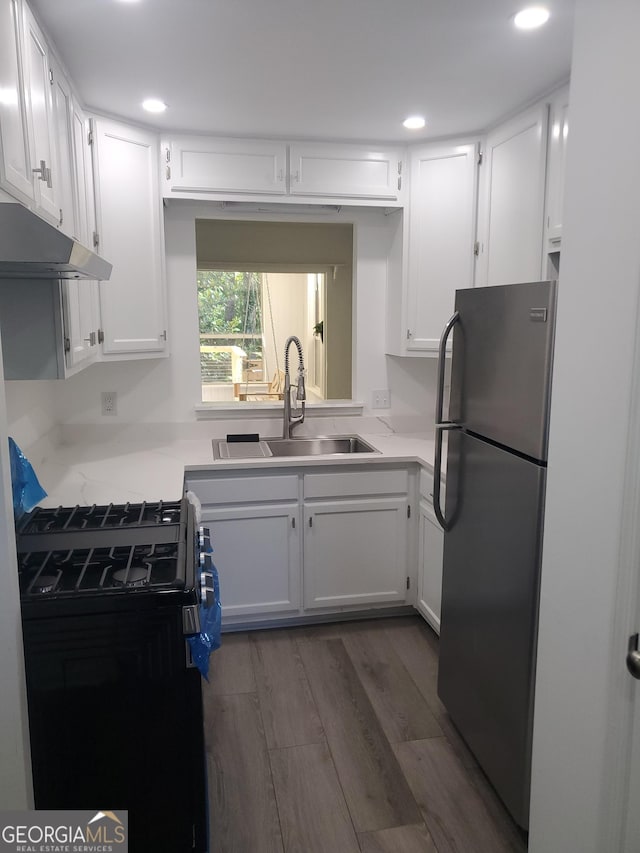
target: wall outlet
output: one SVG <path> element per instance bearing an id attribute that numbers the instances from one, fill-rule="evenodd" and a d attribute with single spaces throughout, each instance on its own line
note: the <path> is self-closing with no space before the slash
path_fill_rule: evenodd
<path id="1" fill-rule="evenodd" d="M 110 392 L 101 392 L 101 410 L 103 416 L 115 416 L 117 413 L 117 393 L 114 391 Z"/>
<path id="2" fill-rule="evenodd" d="M 382 390 L 377 390 L 372 392 L 372 409 L 385 409 L 390 408 L 390 393 L 389 389 L 384 389 Z"/>

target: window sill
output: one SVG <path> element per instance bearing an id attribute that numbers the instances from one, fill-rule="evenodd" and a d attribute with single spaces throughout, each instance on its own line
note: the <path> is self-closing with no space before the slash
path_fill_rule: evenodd
<path id="1" fill-rule="evenodd" d="M 197 420 L 218 419 L 254 419 L 258 418 L 273 419 L 282 419 L 283 413 L 283 402 L 274 403 L 227 402 L 213 403 L 200 403 L 195 405 L 194 409 Z M 334 416 L 359 416 L 363 414 L 364 404 L 357 401 L 328 401 L 320 403 L 308 403 L 304 411 L 307 418 Z"/>

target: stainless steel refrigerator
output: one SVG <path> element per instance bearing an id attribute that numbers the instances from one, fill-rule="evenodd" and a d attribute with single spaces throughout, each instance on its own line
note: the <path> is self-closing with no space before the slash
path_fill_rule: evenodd
<path id="1" fill-rule="evenodd" d="M 438 693 L 451 718 L 518 825 L 528 828 L 532 727 L 544 503 L 557 282 L 546 281 L 456 291 L 455 311 L 441 338 L 437 408 L 434 510 L 445 530 Z M 449 418 L 443 421 L 446 345 L 453 333 Z M 439 485 L 443 446 L 447 443 L 446 500 L 442 511 Z"/>

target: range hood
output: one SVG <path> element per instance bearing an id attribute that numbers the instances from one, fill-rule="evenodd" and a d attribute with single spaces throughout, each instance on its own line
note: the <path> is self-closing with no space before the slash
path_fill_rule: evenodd
<path id="1" fill-rule="evenodd" d="M 108 280 L 113 266 L 91 250 L 64 234 L 19 203 L 0 203 L 0 278 L 41 279 L 71 279 Z"/>

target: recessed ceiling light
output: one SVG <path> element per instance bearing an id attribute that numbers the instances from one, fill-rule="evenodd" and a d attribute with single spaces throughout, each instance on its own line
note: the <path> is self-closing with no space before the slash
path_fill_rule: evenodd
<path id="1" fill-rule="evenodd" d="M 534 6 L 523 9 L 515 15 L 514 20 L 515 26 L 521 29 L 534 29 L 541 26 L 547 22 L 550 16 L 549 10 L 541 6 Z"/>
<path id="2" fill-rule="evenodd" d="M 420 129 L 424 127 L 426 123 L 424 117 L 420 116 L 411 116 L 403 121 L 403 126 L 408 129 Z"/>
<path id="3" fill-rule="evenodd" d="M 154 113 L 159 113 L 164 112 L 167 108 L 167 106 L 162 100 L 150 98 L 143 101 L 142 106 L 146 111 Z"/>

